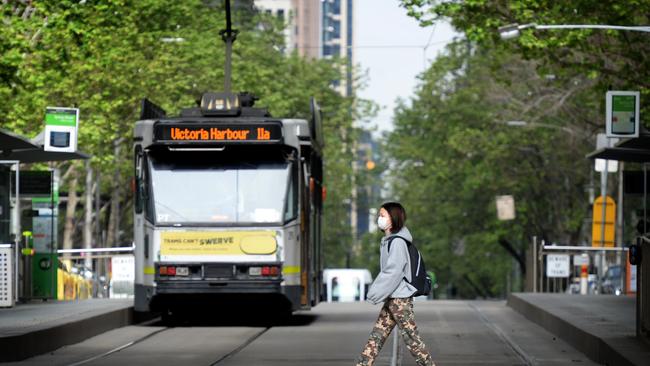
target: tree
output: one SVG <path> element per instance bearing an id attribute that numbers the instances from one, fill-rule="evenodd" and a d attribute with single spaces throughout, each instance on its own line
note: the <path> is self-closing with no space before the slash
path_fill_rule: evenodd
<path id="1" fill-rule="evenodd" d="M 396 110 L 395 130 L 387 136 L 385 149 L 390 157 L 391 186 L 395 187 L 393 194 L 403 202 L 409 213 L 409 225 L 427 261 L 450 296 L 481 297 L 502 296 L 506 290 L 506 278 L 512 270 L 523 271 L 511 258 L 521 256 L 532 235 L 559 242 L 576 242 L 582 239 L 582 222 L 589 209 L 584 191 L 590 167 L 583 155 L 591 149 L 592 132 L 583 126 L 562 125 L 584 98 L 591 97 L 590 81 L 541 78 L 536 71 L 536 64 L 494 49 L 479 48 L 464 40 L 450 44 L 445 55 L 439 57 L 422 76 L 414 98 L 408 104 L 405 100 Z M 495 195 L 510 194 L 516 198 L 517 216 L 515 222 L 501 222 L 496 219 Z M 539 128 L 508 127 L 507 121 L 526 119 L 533 116 Z M 565 101 L 567 90 L 572 89 L 572 102 Z M 509 252 L 503 249 L 506 242 L 515 250 Z M 500 68 L 495 73 L 495 65 L 508 65 Z"/>
<path id="2" fill-rule="evenodd" d="M 220 90 L 223 80 L 224 46 L 218 35 L 225 23 L 221 2 L 154 0 L 73 1 L 73 0 L 33 2 L 34 11 L 32 17 L 23 17 L 9 5 L 2 5 L 3 17 L 7 25 L 0 36 L 0 49 L 4 50 L 0 63 L 0 96 L 9 102 L 0 106 L 2 127 L 33 137 L 42 129 L 43 112 L 46 106 L 76 106 L 81 110 L 79 149 L 92 155 L 91 167 L 102 177 L 100 190 L 109 200 L 102 205 L 101 216 L 94 220 L 106 230 L 109 226 L 121 228 L 108 244 L 112 245 L 131 242 L 132 192 L 128 188 L 133 175 L 131 137 L 134 122 L 139 118 L 139 100 L 146 96 L 173 114 L 183 107 L 193 106 L 202 93 L 209 90 Z M 261 98 L 257 104 L 268 107 L 275 117 L 309 118 L 309 97 L 314 96 L 322 106 L 324 115 L 326 185 L 328 190 L 325 213 L 324 235 L 330 259 L 336 261 L 342 233 L 350 224 L 344 220 L 346 213 L 341 203 L 350 191 L 349 169 L 353 156 L 344 148 L 357 136 L 351 122 L 367 111 L 367 103 L 353 96 L 342 96 L 330 87 L 332 81 L 344 79 L 344 60 L 312 60 L 282 53 L 284 39 L 280 23 L 262 14 L 254 14 L 244 7 L 232 17 L 240 33 L 233 50 L 233 91 L 252 91 Z M 63 191 L 83 193 L 77 174 L 69 174 L 63 185 Z M 70 215 L 78 225 L 71 225 L 77 238 L 80 215 Z M 166 38 L 182 39 L 182 42 L 164 42 Z M 64 170 L 68 163 L 58 166 Z"/>
<path id="3" fill-rule="evenodd" d="M 559 77 L 572 77 L 584 74 L 594 81 L 593 88 L 601 92 L 596 95 L 600 116 L 604 115 L 604 94 L 606 90 L 641 90 L 643 100 L 650 96 L 650 60 L 647 56 L 650 50 L 649 33 L 623 31 L 587 30 L 543 30 L 525 29 L 517 40 L 504 41 L 499 38 L 498 27 L 510 24 L 591 24 L 614 25 L 647 25 L 650 21 L 650 1 L 644 0 L 620 2 L 569 1 L 565 2 L 550 2 L 541 0 L 504 2 L 481 0 L 464 1 L 402 0 L 402 6 L 425 27 L 443 19 L 449 19 L 453 26 L 482 47 L 497 48 L 518 54 L 527 59 L 536 61 L 538 68 L 542 74 L 553 74 Z M 648 113 L 650 109 L 647 104 L 642 107 L 642 113 Z"/>

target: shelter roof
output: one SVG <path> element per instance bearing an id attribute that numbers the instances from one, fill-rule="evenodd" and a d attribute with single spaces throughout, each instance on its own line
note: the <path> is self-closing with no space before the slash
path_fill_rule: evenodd
<path id="1" fill-rule="evenodd" d="M 635 162 L 639 163 L 650 162 L 650 133 L 646 132 L 638 137 L 623 140 L 612 147 L 598 149 L 587 155 L 587 158 L 592 159 L 600 158 L 601 159 L 614 160 L 628 162 Z"/>
<path id="2" fill-rule="evenodd" d="M 0 129 L 0 160 L 16 160 L 22 163 L 33 163 L 55 161 L 63 161 L 79 159 L 87 159 L 91 156 L 81 152 L 72 152 L 74 153 L 63 152 L 45 151 L 42 145 L 19 135 L 13 133 L 6 130 Z"/>

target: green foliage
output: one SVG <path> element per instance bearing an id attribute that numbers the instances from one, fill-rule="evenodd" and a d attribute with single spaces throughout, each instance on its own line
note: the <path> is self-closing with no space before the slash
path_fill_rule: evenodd
<path id="1" fill-rule="evenodd" d="M 459 284 L 461 294 L 479 293 L 483 283 L 495 293 L 502 292 L 505 269 L 509 267 L 503 250 L 496 245 L 501 237 L 521 247 L 533 235 L 561 243 L 578 243 L 586 241 L 584 222 L 589 216 L 585 191 L 590 162 L 583 157 L 594 148 L 594 133 L 604 131 L 605 94 L 606 90 L 638 90 L 642 93 L 641 116 L 649 114 L 650 104 L 642 102 L 650 96 L 650 69 L 648 33 L 590 29 L 536 30 L 531 27 L 522 30 L 518 39 L 502 40 L 497 28 L 511 24 L 567 25 L 577 24 L 642 26 L 649 23 L 650 1 L 608 2 L 580 1 L 551 2 L 538 0 L 504 1 L 402 0 L 401 5 L 425 27 L 440 21 L 448 21 L 467 37 L 467 45 L 457 44 L 451 46 L 447 55 L 438 59 L 425 75 L 412 106 L 406 104 L 400 108 L 396 131 L 389 141 L 409 172 L 420 174 L 420 181 L 404 181 L 401 187 L 409 187 L 404 199 L 413 202 L 419 213 L 430 218 L 424 225 L 431 229 L 428 234 L 436 252 L 443 260 L 435 265 L 448 276 L 443 280 Z M 514 194 L 518 216 L 514 222 L 500 223 L 494 219 L 494 197 L 498 194 Z M 505 121 L 525 121 L 536 128 L 506 127 Z M 448 247 L 462 243 L 467 254 L 452 256 Z M 434 204 L 422 204 L 426 197 L 437 197 Z"/>
<path id="2" fill-rule="evenodd" d="M 524 29 L 520 37 L 510 40 L 501 40 L 498 31 L 498 27 L 510 24 L 531 24 L 549 25 L 578 24 L 643 26 L 650 23 L 650 0 L 640 0 L 620 2 L 604 1 L 559 1 L 553 2 L 538 0 L 514 1 L 503 1 L 401 0 L 402 6 L 424 26 L 447 18 L 457 30 L 463 32 L 471 40 L 486 48 L 496 48 L 521 55 L 526 59 L 535 60 L 541 73 L 547 74 L 552 73 L 561 77 L 579 75 L 587 75 L 596 82 L 594 86 L 601 93 L 596 95 L 600 112 L 604 115 L 604 94 L 606 90 L 640 90 L 644 101 L 650 96 L 650 59 L 646 56 L 650 50 L 649 33 L 626 31 L 577 29 L 545 30 Z M 650 111 L 648 104 L 642 105 L 642 114 L 647 115 Z"/>
<path id="3" fill-rule="evenodd" d="M 584 155 L 592 149 L 592 129 L 580 121 L 568 122 L 583 99 L 591 97 L 590 82 L 584 79 L 563 80 L 540 78 L 535 71 L 535 63 L 495 50 L 477 49 L 465 41 L 449 45 L 446 55 L 440 56 L 422 76 L 414 98 L 409 103 L 403 102 L 396 110 L 395 130 L 388 136 L 385 147 L 391 160 L 390 181 L 394 196 L 399 198 L 409 212 L 409 226 L 427 261 L 428 268 L 436 272 L 443 294 L 447 288 L 464 297 L 484 296 L 489 297 L 502 296 L 506 290 L 506 278 L 512 269 L 518 269 L 511 256 L 499 245 L 500 238 L 509 241 L 522 253 L 533 235 L 552 241 L 577 243 L 581 239 L 582 221 L 589 209 L 584 188 L 587 183 L 590 166 Z M 495 195 L 514 195 L 518 217 L 512 222 L 499 222 L 496 216 Z M 529 123 L 528 127 L 509 126 L 506 121 L 524 119 Z M 575 99 L 567 103 L 567 92 Z"/>
<path id="4" fill-rule="evenodd" d="M 226 26 L 223 9 L 205 1 L 139 0 L 83 1 L 59 0 L 33 2 L 35 11 L 26 17 L 14 11 L 14 2 L 1 6 L 4 23 L 0 38 L 0 96 L 5 102 L 0 107 L 1 127 L 32 137 L 41 131 L 45 106 L 74 106 L 80 108 L 79 150 L 92 155 L 92 166 L 102 174 L 102 192 L 110 192 L 117 187 L 127 187 L 132 177 L 131 137 L 134 123 L 139 118 L 139 101 L 145 96 L 173 114 L 183 107 L 191 107 L 204 91 L 222 89 L 225 46 L 217 33 Z M 368 102 L 342 96 L 330 86 L 332 81 L 344 79 L 344 61 L 308 59 L 282 53 L 284 39 L 281 23 L 265 15 L 237 12 L 233 17 L 235 26 L 240 32 L 233 49 L 233 91 L 251 91 L 260 98 L 258 105 L 269 107 L 273 116 L 304 118 L 309 116 L 309 97 L 314 96 L 323 108 L 326 145 L 325 177 L 328 195 L 324 238 L 332 238 L 329 244 L 338 246 L 342 237 L 350 238 L 349 222 L 344 220 L 346 214 L 341 204 L 350 191 L 351 144 L 356 135 L 351 121 L 368 110 Z M 124 188 L 123 218 L 131 217 L 131 191 Z M 119 181 L 110 180 L 116 170 L 122 173 Z M 128 232 L 122 240 L 128 240 L 130 227 L 125 222 L 121 225 Z M 183 39 L 183 42 L 164 42 L 167 38 Z M 117 157 L 115 145 L 122 146 Z"/>

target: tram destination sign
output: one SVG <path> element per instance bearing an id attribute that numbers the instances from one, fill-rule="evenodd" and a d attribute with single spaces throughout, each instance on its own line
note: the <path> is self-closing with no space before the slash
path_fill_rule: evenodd
<path id="1" fill-rule="evenodd" d="M 155 137 L 157 141 L 176 142 L 261 142 L 270 143 L 282 141 L 282 129 L 279 124 L 271 123 L 245 124 L 225 124 L 221 123 L 217 124 L 203 123 L 164 123 L 155 126 Z"/>

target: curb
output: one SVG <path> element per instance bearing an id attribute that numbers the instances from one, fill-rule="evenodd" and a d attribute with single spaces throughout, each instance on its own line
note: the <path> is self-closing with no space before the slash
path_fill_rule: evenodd
<path id="1" fill-rule="evenodd" d="M 0 362 L 19 361 L 38 355 L 53 351 L 63 346 L 76 343 L 113 329 L 133 324 L 134 322 L 134 316 L 133 307 L 121 309 L 79 320 L 14 336 L 0 337 Z"/>
<path id="2" fill-rule="evenodd" d="M 603 339 L 580 328 L 532 303 L 525 300 L 515 294 L 509 294 L 507 301 L 507 305 L 515 310 L 529 320 L 537 324 L 553 334 L 557 336 L 581 352 L 585 354 L 588 358 L 597 363 L 607 365 L 636 366 L 636 364 L 611 346 Z"/>

